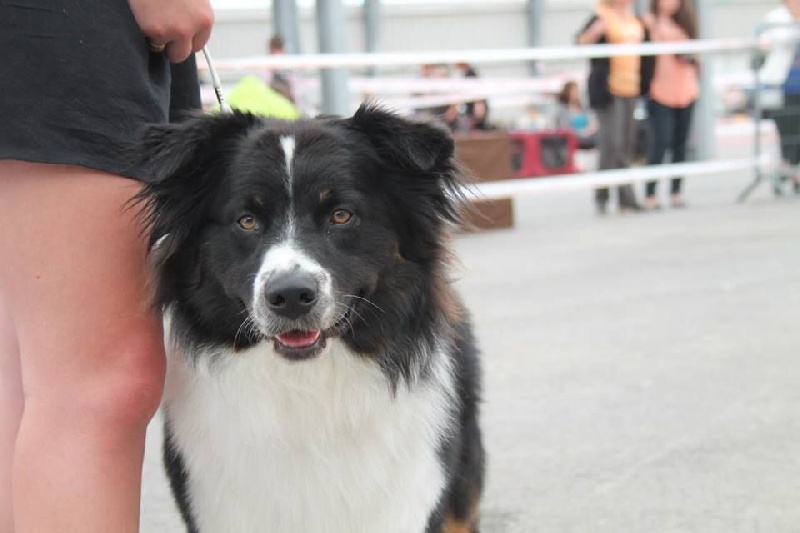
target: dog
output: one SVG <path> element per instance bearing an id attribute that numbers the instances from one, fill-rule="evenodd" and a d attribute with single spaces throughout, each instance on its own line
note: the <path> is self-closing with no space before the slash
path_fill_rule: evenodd
<path id="1" fill-rule="evenodd" d="M 450 135 L 431 123 L 410 121 L 375 105 L 363 105 L 349 118 L 331 117 L 285 122 L 238 112 L 191 117 L 181 123 L 148 127 L 135 151 L 150 176 L 139 196 L 154 265 L 155 300 L 164 312 L 168 366 L 163 403 L 165 467 L 177 505 L 189 532 L 366 533 L 477 533 L 485 463 L 479 420 L 481 376 L 478 354 L 468 315 L 449 278 L 449 236 L 461 213 L 461 176 Z"/>

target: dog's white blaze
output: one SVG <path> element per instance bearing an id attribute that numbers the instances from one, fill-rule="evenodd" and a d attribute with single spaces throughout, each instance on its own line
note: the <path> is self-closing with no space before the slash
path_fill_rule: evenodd
<path id="1" fill-rule="evenodd" d="M 287 136 L 280 136 L 280 143 L 284 153 L 286 165 L 286 170 L 289 181 L 291 184 L 295 146 L 295 140 L 294 136 L 287 135 Z"/>
<path id="2" fill-rule="evenodd" d="M 297 247 L 295 242 L 287 240 L 269 249 L 265 254 L 254 281 L 254 300 L 251 306 L 257 320 L 267 320 L 263 313 L 262 304 L 266 301 L 265 292 L 268 285 L 268 280 L 274 276 L 300 269 L 310 274 L 318 281 L 318 297 L 321 306 L 333 300 L 332 276 L 329 271 L 323 268 L 320 264 Z M 325 319 L 331 319 L 336 311 L 331 307 Z"/>
<path id="3" fill-rule="evenodd" d="M 289 207 L 287 212 L 286 237 L 293 238 L 295 226 L 294 221 L 294 200 L 292 192 L 293 182 L 293 171 L 295 152 L 295 139 L 293 135 L 280 136 L 280 144 L 283 150 L 285 159 L 287 180 L 286 183 L 289 200 Z"/>
<path id="4" fill-rule="evenodd" d="M 437 455 L 439 443 L 449 423 L 453 376 L 443 353 L 437 353 L 431 379 L 410 389 L 401 384 L 395 396 L 378 366 L 349 351 L 340 340 L 332 340 L 326 351 L 312 361 L 290 362 L 275 354 L 267 342 L 240 353 L 225 353 L 212 364 L 193 364 L 174 350 L 170 355 L 164 400 L 176 444 L 187 464 L 192 509 L 201 533 L 229 531 L 240 533 L 271 531 L 286 533 L 422 533 L 444 487 L 444 474 Z"/>

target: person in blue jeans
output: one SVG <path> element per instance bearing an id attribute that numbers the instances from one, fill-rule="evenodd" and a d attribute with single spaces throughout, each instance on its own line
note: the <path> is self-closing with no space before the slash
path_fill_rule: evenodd
<path id="1" fill-rule="evenodd" d="M 694 57 L 674 54 L 657 55 L 655 73 L 650 88 L 648 106 L 648 130 L 649 136 L 648 165 L 663 164 L 667 151 L 671 152 L 671 163 L 683 163 L 686 159 L 687 143 L 694 104 L 699 95 L 698 66 Z M 692 0 L 653 0 L 651 6 L 652 13 L 647 15 L 644 20 L 653 42 L 679 42 L 697 38 L 696 20 Z M 685 207 L 682 195 L 682 178 L 671 178 L 670 189 L 671 206 L 676 208 Z M 649 181 L 645 187 L 645 208 L 657 210 L 660 206 L 656 194 L 657 181 Z"/>
<path id="2" fill-rule="evenodd" d="M 673 108 L 662 104 L 650 98 L 647 105 L 648 111 L 648 131 L 649 135 L 648 154 L 648 165 L 663 164 L 668 149 L 671 153 L 671 163 L 682 163 L 686 161 L 688 137 L 691 125 L 694 103 L 681 107 Z M 670 180 L 670 195 L 672 207 L 678 208 L 686 207 L 682 197 L 682 177 L 675 177 Z M 645 209 L 659 209 L 660 205 L 656 196 L 658 181 L 650 181 L 645 184 Z"/>
<path id="3" fill-rule="evenodd" d="M 783 108 L 770 113 L 775 122 L 780 138 L 781 153 L 783 161 L 782 178 L 791 180 L 795 193 L 800 194 L 800 139 L 800 43 L 796 48 L 794 58 L 786 79 L 782 87 L 783 91 Z"/>

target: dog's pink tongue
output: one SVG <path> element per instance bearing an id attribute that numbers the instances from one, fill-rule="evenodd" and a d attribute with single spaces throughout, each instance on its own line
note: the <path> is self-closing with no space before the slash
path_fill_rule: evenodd
<path id="1" fill-rule="evenodd" d="M 320 331 L 316 330 L 314 331 L 292 330 L 277 336 L 278 340 L 284 345 L 295 348 L 300 348 L 309 346 L 315 343 L 320 336 Z"/>

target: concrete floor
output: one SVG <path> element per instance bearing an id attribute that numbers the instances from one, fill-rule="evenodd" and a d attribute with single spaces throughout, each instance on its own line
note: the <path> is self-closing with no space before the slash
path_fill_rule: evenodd
<path id="1" fill-rule="evenodd" d="M 513 230 L 459 237 L 456 245 L 462 262 L 459 285 L 473 313 L 484 357 L 485 377 L 484 431 L 489 457 L 488 484 L 483 505 L 484 533 L 614 532 L 793 533 L 800 529 L 800 199 L 775 200 L 764 186 L 743 206 L 733 200 L 749 179 L 745 174 L 693 179 L 686 190 L 690 209 L 642 215 L 595 217 L 588 191 L 556 193 L 517 200 L 517 227 Z M 158 426 L 154 424 L 148 437 L 141 531 L 155 533 L 182 531 L 160 469 Z"/>

